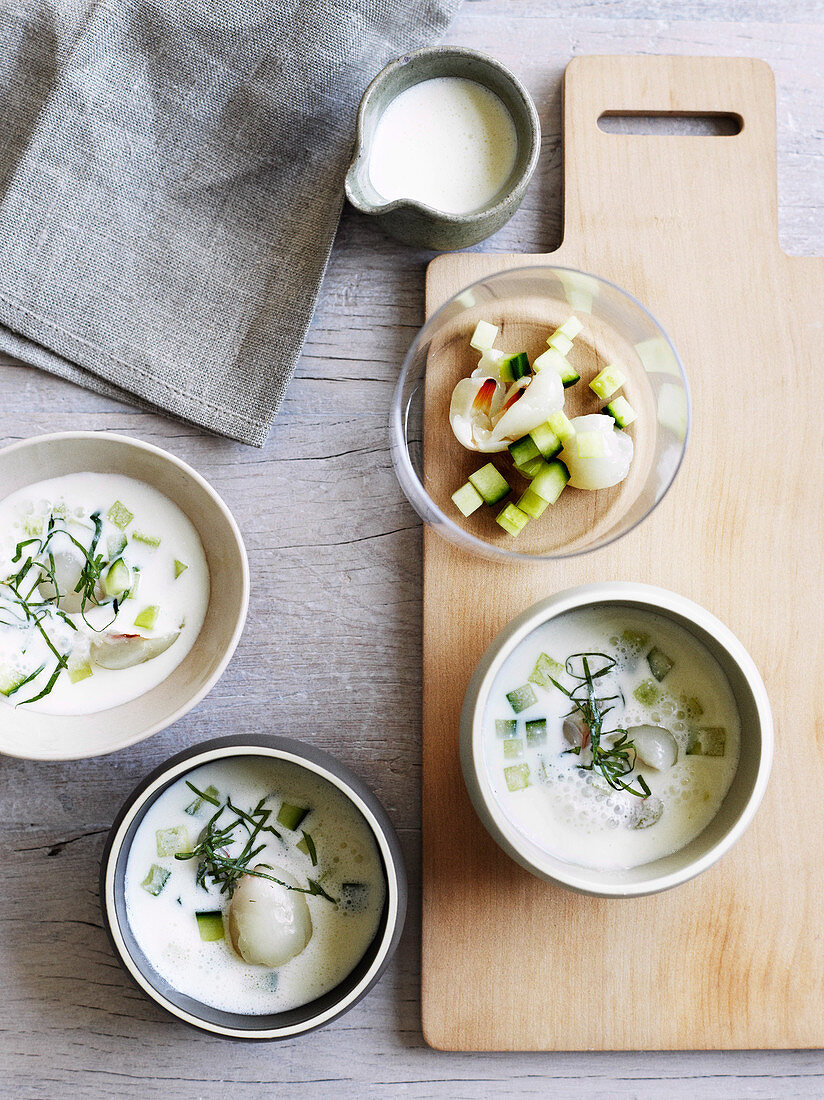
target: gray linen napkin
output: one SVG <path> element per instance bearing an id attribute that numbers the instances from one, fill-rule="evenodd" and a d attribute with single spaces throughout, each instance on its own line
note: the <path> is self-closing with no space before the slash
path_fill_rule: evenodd
<path id="1" fill-rule="evenodd" d="M 249 444 L 263 445 L 299 355 L 341 210 L 343 176 L 352 150 L 357 101 L 369 80 L 389 59 L 442 33 L 461 0 L 56 0 L 3 0 L 0 22 L 0 350 L 92 389 L 161 410 Z"/>

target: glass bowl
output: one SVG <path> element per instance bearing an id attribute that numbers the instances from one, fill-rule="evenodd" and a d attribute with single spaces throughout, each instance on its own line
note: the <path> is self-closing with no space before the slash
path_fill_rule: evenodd
<path id="1" fill-rule="evenodd" d="M 690 422 L 689 388 L 679 357 L 661 325 L 637 299 L 608 280 L 567 267 L 531 266 L 502 271 L 475 282 L 447 301 L 420 329 L 406 357 L 392 402 L 391 453 L 400 485 L 420 517 L 450 542 L 493 559 L 536 561 L 560 558 L 601 548 L 636 527 L 664 497 L 683 459 Z M 508 353 L 527 351 L 530 361 L 546 348 L 547 336 L 573 314 L 584 324 L 568 356 L 582 380 L 566 390 L 564 410 L 569 417 L 602 411 L 603 403 L 587 385 L 606 364 L 617 364 L 627 378 L 621 390 L 638 415 L 627 431 L 634 441 L 634 456 L 626 479 L 612 488 L 589 492 L 567 486 L 558 500 L 514 538 L 495 522 L 505 502 L 516 501 L 529 483 L 517 472 L 507 451 L 492 454 L 466 450 L 454 436 L 448 419 L 453 386 L 477 367 L 479 355 L 468 343 L 479 319 L 500 327 L 495 346 Z M 482 507 L 465 519 L 450 497 L 474 472 L 491 460 L 514 489 L 501 505 Z"/>

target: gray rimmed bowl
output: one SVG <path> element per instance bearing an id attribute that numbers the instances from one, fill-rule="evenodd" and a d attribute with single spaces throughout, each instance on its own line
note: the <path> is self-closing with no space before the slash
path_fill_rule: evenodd
<path id="1" fill-rule="evenodd" d="M 773 757 L 774 735 L 770 705 L 761 676 L 744 646 L 720 620 L 695 602 L 663 588 L 633 582 L 610 582 L 584 585 L 561 592 L 530 607 L 505 627 L 491 643 L 475 670 L 464 698 L 460 730 L 461 765 L 468 793 L 481 822 L 502 850 L 535 876 L 587 895 L 618 898 L 641 897 L 675 887 L 706 871 L 731 849 L 752 821 L 766 789 Z M 574 864 L 555 856 L 512 823 L 498 803 L 489 776 L 484 753 L 484 714 L 496 675 L 517 646 L 535 630 L 568 613 L 600 606 L 646 612 L 667 618 L 696 638 L 718 662 L 731 688 L 741 723 L 740 757 L 736 773 L 717 814 L 700 834 L 679 850 L 651 862 L 628 869 L 605 870 Z"/>
<path id="2" fill-rule="evenodd" d="M 282 1040 L 302 1035 L 327 1024 L 356 1005 L 380 979 L 399 944 L 405 920 L 407 900 L 407 877 L 400 843 L 388 815 L 375 795 L 355 774 L 329 754 L 306 743 L 279 736 L 253 735 L 213 739 L 177 754 L 152 772 L 130 795 L 112 825 L 101 860 L 100 893 L 103 921 L 113 948 L 124 969 L 140 990 L 177 1019 L 219 1037 L 249 1040 Z M 340 984 L 319 998 L 289 1011 L 263 1015 L 247 1015 L 216 1009 L 178 991 L 158 975 L 138 945 L 129 924 L 125 900 L 125 872 L 132 840 L 149 807 L 176 780 L 207 762 L 240 756 L 284 760 L 301 766 L 343 792 L 364 817 L 375 839 L 382 861 L 387 891 L 378 931 L 362 959 Z"/>
<path id="3" fill-rule="evenodd" d="M 471 49 L 455 47 L 430 47 L 405 54 L 388 64 L 371 82 L 362 98 L 358 112 L 356 149 L 346 177 L 345 186 L 347 199 L 358 210 L 373 217 L 385 232 L 404 243 L 445 252 L 468 247 L 488 237 L 502 227 L 518 209 L 538 161 L 541 139 L 540 121 L 531 97 L 517 77 L 497 60 Z M 373 136 L 378 122 L 386 106 L 406 89 L 425 80 L 451 76 L 472 80 L 486 87 L 498 96 L 511 116 L 516 130 L 518 148 L 514 167 L 506 184 L 488 206 L 469 214 L 445 213 L 425 204 L 405 198 L 388 201 L 375 190 L 368 175 Z"/>

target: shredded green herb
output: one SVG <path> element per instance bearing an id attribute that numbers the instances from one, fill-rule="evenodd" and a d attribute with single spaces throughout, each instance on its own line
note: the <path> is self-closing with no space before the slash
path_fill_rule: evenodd
<path id="1" fill-rule="evenodd" d="M 598 771 L 613 790 L 622 790 L 641 798 L 649 797 L 651 791 L 643 776 L 638 774 L 636 778 L 638 789 L 624 779 L 634 771 L 637 757 L 635 747 L 626 730 L 618 728 L 604 732 L 603 723 L 606 715 L 614 709 L 614 701 L 621 695 L 597 696 L 595 681 L 607 675 L 617 663 L 611 656 L 597 652 L 571 654 L 565 662 L 565 671 L 572 678 L 580 681 L 571 691 L 550 676 L 553 684 L 568 697 L 573 705 L 569 715 L 580 714 L 589 732 L 589 743 L 591 750 L 591 761 L 577 765 L 583 771 Z M 590 659 L 601 659 L 604 663 L 593 672 L 590 666 Z M 566 751 L 579 756 L 585 744 Z M 605 745 L 601 739 L 606 736 L 614 737 L 619 735 L 611 744 Z"/>

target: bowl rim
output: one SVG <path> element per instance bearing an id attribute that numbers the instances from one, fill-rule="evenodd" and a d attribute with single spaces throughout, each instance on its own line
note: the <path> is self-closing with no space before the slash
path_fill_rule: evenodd
<path id="1" fill-rule="evenodd" d="M 603 276 L 566 265 L 553 263 L 550 257 L 546 263 L 530 263 L 504 267 L 484 275 L 462 288 L 443 303 L 420 327 L 405 356 L 392 398 L 390 418 L 390 450 L 396 475 L 403 491 L 419 517 L 441 537 L 465 550 L 495 561 L 520 561 L 533 564 L 573 558 L 601 550 L 629 534 L 650 517 L 667 495 L 684 461 L 692 425 L 692 402 L 689 384 L 683 363 L 667 332 L 654 314 L 629 291 Z M 482 284 L 513 274 L 522 275 L 546 270 L 566 272 L 592 279 L 613 289 L 639 309 L 652 323 L 669 348 L 677 366 L 686 401 L 686 422 L 680 453 L 662 493 L 649 509 L 628 528 L 591 547 L 540 554 L 533 554 L 505 548 L 486 541 L 470 533 L 439 508 L 424 486 L 413 467 L 406 442 L 406 427 L 407 411 L 404 402 L 404 391 L 414 363 L 413 351 L 425 338 L 429 330 L 436 327 L 445 311 L 462 297 Z M 437 523 L 426 517 L 432 513 Z"/>
<path id="2" fill-rule="evenodd" d="M 482 824 L 503 850 L 533 874 L 580 893 L 601 897 L 639 897 L 664 891 L 688 881 L 712 866 L 731 849 L 751 823 L 766 790 L 773 758 L 774 730 L 767 690 L 752 658 L 738 638 L 717 617 L 697 603 L 668 589 L 636 582 L 615 581 L 590 583 L 569 588 L 535 603 L 505 626 L 494 638 L 477 665 L 465 694 L 460 721 L 461 766 L 467 791 Z M 498 805 L 489 780 L 483 754 L 483 720 L 485 708 L 495 676 L 517 645 L 538 627 L 567 612 L 609 603 L 635 604 L 650 612 L 665 615 L 670 612 L 697 625 L 715 640 L 741 672 L 754 698 L 760 737 L 759 761 L 753 785 L 739 816 L 721 838 L 704 853 L 676 871 L 626 883 L 615 882 L 594 886 L 591 877 L 595 869 L 554 859 L 515 828 Z M 484 815 L 488 815 L 495 828 L 490 827 Z M 643 872 L 643 864 L 631 870 Z"/>
<path id="3" fill-rule="evenodd" d="M 125 800 L 109 832 L 100 863 L 100 899 L 104 924 L 118 960 L 134 983 L 152 1000 L 176 1018 L 198 1029 L 220 1037 L 253 1041 L 287 1039 L 318 1029 L 356 1005 L 379 980 L 395 952 L 405 924 L 407 901 L 407 878 L 401 848 L 390 819 L 376 795 L 346 766 L 323 750 L 291 738 L 274 735 L 237 735 L 209 740 L 176 754 L 160 765 L 139 784 Z M 374 959 L 367 970 L 344 998 L 305 1021 L 281 1027 L 255 1030 L 228 1027 L 201 1018 L 170 1002 L 152 983 L 130 954 L 117 915 L 115 873 L 126 835 L 137 816 L 174 781 L 205 763 L 238 756 L 268 756 L 295 764 L 320 776 L 341 791 L 364 816 L 374 836 L 386 873 L 387 899 L 387 918 Z M 378 811 L 370 805 L 370 797 Z"/>
<path id="4" fill-rule="evenodd" d="M 126 445 L 154 455 L 175 467 L 192 480 L 203 490 L 217 507 L 226 522 L 239 557 L 241 570 L 241 598 L 236 624 L 224 653 L 211 675 L 198 690 L 171 714 L 138 733 L 125 735 L 98 751 L 82 753 L 54 750 L 33 755 L 2 748 L 0 753 L 11 758 L 44 761 L 62 761 L 93 758 L 110 754 L 138 743 L 171 726 L 201 702 L 220 679 L 234 654 L 245 626 L 250 598 L 250 575 L 247 551 L 238 525 L 226 503 L 209 482 L 190 465 L 170 452 L 136 437 L 108 431 L 84 431 L 80 430 L 41 434 L 16 441 L 0 448 L 0 463 L 8 455 L 38 445 L 72 440 L 89 442 L 103 440 L 119 445 Z M 200 634 L 193 645 L 198 645 Z M 53 716 L 43 715 L 44 720 Z"/>
<path id="5" fill-rule="evenodd" d="M 410 210 L 443 223 L 466 227 L 480 226 L 509 210 L 513 200 L 523 195 L 533 175 L 539 159 L 541 146 L 541 130 L 540 119 L 532 97 L 515 73 L 495 57 L 470 47 L 435 45 L 408 51 L 387 63 L 372 79 L 361 97 L 357 113 L 355 150 L 345 177 L 345 195 L 351 205 L 366 215 L 379 216 L 401 210 Z M 370 203 L 360 198 L 355 185 L 361 164 L 372 153 L 364 138 L 365 116 L 371 101 L 389 76 L 418 58 L 450 57 L 469 58 L 498 72 L 512 87 L 523 106 L 524 118 L 528 119 L 530 136 L 528 149 L 523 168 L 495 203 L 466 214 L 450 213 L 418 200 L 402 197 L 381 203 Z M 431 78 L 425 74 L 408 86 L 411 86 Z"/>

